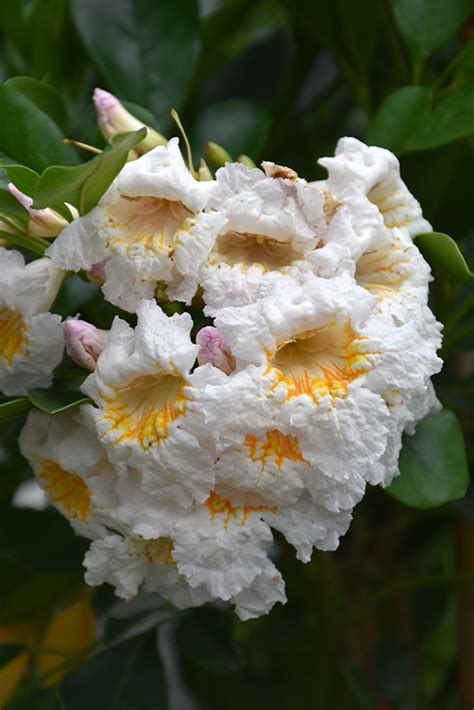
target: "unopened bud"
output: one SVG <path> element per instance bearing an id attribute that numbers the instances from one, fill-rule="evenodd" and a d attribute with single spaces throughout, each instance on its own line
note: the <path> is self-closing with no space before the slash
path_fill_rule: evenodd
<path id="1" fill-rule="evenodd" d="M 235 368 L 235 359 L 228 349 L 226 344 L 222 336 L 216 328 L 212 326 L 206 326 L 197 333 L 196 342 L 200 348 L 198 356 L 198 362 L 200 366 L 209 363 L 225 372 L 226 374 L 230 374 Z"/>
<path id="2" fill-rule="evenodd" d="M 109 332 L 105 330 L 101 330 L 89 323 L 81 320 L 70 319 L 65 321 L 64 326 L 64 336 L 67 353 L 76 364 L 91 371 L 95 370 L 98 358 L 102 352 L 106 344 L 108 338 Z"/>
<path id="3" fill-rule="evenodd" d="M 245 165 L 250 168 L 256 168 L 256 165 L 254 161 L 248 156 L 244 154 L 243 154 L 238 157 L 237 162 L 238 162 Z"/>
<path id="4" fill-rule="evenodd" d="M 97 112 L 99 127 L 104 138 L 108 141 L 115 135 L 130 131 L 136 131 L 144 127 L 147 127 L 147 134 L 144 140 L 134 147 L 134 151 L 140 156 L 156 147 L 168 143 L 167 139 L 152 128 L 140 121 L 128 111 L 114 95 L 97 87 L 93 94 L 93 100 Z"/>
<path id="5" fill-rule="evenodd" d="M 92 265 L 86 275 L 89 281 L 96 284 L 101 285 L 106 281 L 106 277 L 105 266 L 108 260 L 109 259 L 105 259 Z"/>
<path id="6" fill-rule="evenodd" d="M 201 159 L 200 164 L 198 171 L 199 180 L 202 181 L 211 181 L 213 180 L 213 176 L 206 163 L 203 159 Z"/>
<path id="7" fill-rule="evenodd" d="M 28 230 L 31 235 L 41 237 L 56 237 L 69 223 L 63 216 L 51 208 L 47 208 L 39 210 L 32 207 L 33 199 L 19 190 L 13 183 L 9 183 L 7 187 L 9 191 L 27 211 L 30 218 Z M 70 210 L 73 217 L 77 217 L 78 214 L 74 207 L 68 205 L 68 209 Z"/>
<path id="8" fill-rule="evenodd" d="M 221 146 L 213 142 L 208 142 L 205 147 L 205 151 L 207 160 L 213 167 L 218 168 L 222 167 L 228 162 L 232 162 L 232 159 L 229 153 Z"/>

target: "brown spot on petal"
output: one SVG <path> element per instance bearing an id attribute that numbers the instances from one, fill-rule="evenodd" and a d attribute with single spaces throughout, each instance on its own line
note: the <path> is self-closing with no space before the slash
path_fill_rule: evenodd
<path id="1" fill-rule="evenodd" d="M 324 203 L 323 208 L 325 219 L 327 224 L 329 224 L 333 218 L 338 208 L 341 206 L 342 202 L 337 199 L 332 193 L 328 191 L 324 191 L 325 199 Z"/>
<path id="2" fill-rule="evenodd" d="M 298 179 L 298 175 L 296 171 L 288 167 L 275 164 L 269 161 L 264 161 L 262 165 L 267 176 L 271 178 L 280 178 L 285 179 L 294 180 Z"/>

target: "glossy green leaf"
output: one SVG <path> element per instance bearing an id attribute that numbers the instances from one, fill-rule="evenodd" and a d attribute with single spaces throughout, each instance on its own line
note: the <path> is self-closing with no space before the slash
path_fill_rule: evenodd
<path id="1" fill-rule="evenodd" d="M 14 160 L 27 165 L 37 171 L 42 171 L 49 165 L 53 163 L 72 165 L 78 162 L 77 152 L 71 147 L 63 143 L 64 137 L 57 125 L 53 122 L 49 116 L 40 109 L 28 98 L 13 88 L 4 84 L 0 84 L 0 114 L 2 118 L 0 125 L 0 150 L 11 156 Z"/>
<path id="2" fill-rule="evenodd" d="M 415 148 L 419 150 L 425 150 L 435 148 L 474 134 L 474 84 L 449 94 L 435 105 L 424 128 L 416 139 Z"/>
<path id="3" fill-rule="evenodd" d="M 0 422 L 4 422 L 25 415 L 31 407 L 31 403 L 27 397 L 17 397 L 9 399 L 5 398 L 0 398 Z"/>
<path id="4" fill-rule="evenodd" d="M 388 148 L 399 155 L 412 152 L 434 149 L 474 134 L 474 87 L 470 85 L 453 92 L 433 105 L 432 91 L 429 87 L 409 86 L 399 89 L 388 96 L 378 109 L 369 127 L 367 140 L 372 144 Z"/>
<path id="5" fill-rule="evenodd" d="M 469 478 L 464 441 L 461 427 L 455 415 L 447 409 L 443 409 L 439 414 L 430 415 L 419 423 L 413 436 L 405 435 L 399 462 L 400 474 L 387 490 L 390 495 L 409 506 L 422 509 L 429 509 L 463 497 L 469 484 Z"/>
<path id="6" fill-rule="evenodd" d="M 162 663 L 158 653 L 156 632 L 152 631 L 144 635 L 135 637 L 97 655 L 89 662 L 67 677 L 60 689 L 60 694 L 67 710 L 82 710 L 86 707 L 90 710 L 136 710 L 166 710 L 167 706 L 165 678 Z"/>
<path id="7" fill-rule="evenodd" d="M 416 137 L 422 134 L 426 124 L 429 119 L 432 101 L 432 91 L 429 87 L 413 86 L 408 86 L 397 90 L 388 96 L 378 109 L 369 127 L 366 140 L 369 144 L 387 148 L 400 155 L 411 150 L 416 144 Z"/>
<path id="8" fill-rule="evenodd" d="M 73 204 L 82 215 L 91 210 L 96 204 L 125 164 L 130 150 L 146 136 L 146 127 L 138 131 L 124 134 L 109 148 L 95 158 L 82 165 L 74 167 L 51 166 L 42 174 L 38 183 L 34 198 L 34 206 L 39 209 L 52 206 L 58 208 L 66 202 Z"/>
<path id="9" fill-rule="evenodd" d="M 191 135 L 191 142 L 196 163 L 205 153 L 204 147 L 209 141 L 219 144 L 235 158 L 244 153 L 257 160 L 260 155 L 269 132 L 271 124 L 270 116 L 266 110 L 254 103 L 240 99 L 232 99 L 211 105 L 198 117 Z"/>
<path id="10" fill-rule="evenodd" d="M 428 232 L 415 237 L 415 243 L 425 258 L 434 269 L 439 277 L 450 277 L 453 281 L 459 285 L 463 285 L 466 281 L 474 279 L 474 273 L 469 268 L 457 244 L 452 238 L 445 234 L 437 232 Z"/>
<path id="11" fill-rule="evenodd" d="M 28 98 L 41 110 L 46 114 L 59 126 L 64 126 L 66 120 L 67 114 L 64 100 L 60 93 L 52 86 L 43 81 L 27 76 L 16 76 L 6 81 L 5 84 L 11 87 Z"/>
<path id="12" fill-rule="evenodd" d="M 25 225 L 26 225 L 29 219 L 28 212 L 8 190 L 4 188 L 0 188 L 0 215 L 4 217 L 5 216 L 12 218 Z"/>
<path id="13" fill-rule="evenodd" d="M 415 68 L 420 67 L 423 61 L 455 35 L 458 30 L 468 17 L 472 7 L 472 0 L 392 0 L 394 15 L 398 28 L 410 52 Z"/>
<path id="14" fill-rule="evenodd" d="M 169 112 L 172 108 L 179 109 L 185 97 L 199 50 L 199 21 L 197 0 L 174 0 L 170 2 L 157 2 L 153 0 L 118 0 L 114 3 L 104 0 L 72 0 L 71 6 L 76 25 L 85 45 L 111 90 L 119 96 L 144 106 L 154 113 L 164 127 L 170 123 Z"/>
<path id="15" fill-rule="evenodd" d="M 30 168 L 20 165 L 5 165 L 4 168 L 7 172 L 10 180 L 20 191 L 26 194 L 30 197 L 34 195 L 40 177 L 38 173 Z"/>
<path id="16" fill-rule="evenodd" d="M 6 664 L 24 650 L 25 646 L 18 644 L 0 644 L 0 668 Z"/>
<path id="17" fill-rule="evenodd" d="M 34 407 L 50 414 L 57 414 L 74 408 L 82 404 L 90 402 L 89 398 L 76 391 L 60 390 L 48 389 L 50 390 L 34 389 L 29 389 L 28 394 L 29 400 Z"/>

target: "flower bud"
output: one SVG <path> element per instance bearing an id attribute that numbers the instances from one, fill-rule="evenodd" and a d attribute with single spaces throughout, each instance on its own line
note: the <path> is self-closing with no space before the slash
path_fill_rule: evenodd
<path id="1" fill-rule="evenodd" d="M 202 181 L 209 181 L 213 180 L 213 176 L 206 163 L 203 159 L 201 159 L 200 164 L 198 171 L 199 180 Z"/>
<path id="2" fill-rule="evenodd" d="M 238 162 L 245 165 L 250 168 L 256 168 L 256 164 L 255 163 L 248 155 L 243 154 L 238 157 L 237 162 Z"/>
<path id="3" fill-rule="evenodd" d="M 56 237 L 69 223 L 64 217 L 54 210 L 49 208 L 39 210 L 32 208 L 33 199 L 19 190 L 13 183 L 9 183 L 7 187 L 9 191 L 27 211 L 30 217 L 28 230 L 31 235 L 41 237 Z M 67 205 L 74 217 L 78 216 L 77 210 L 71 206 Z"/>
<path id="4" fill-rule="evenodd" d="M 228 162 L 232 162 L 232 159 L 230 155 L 224 148 L 217 144 L 213 142 L 208 142 L 205 147 L 206 157 L 208 161 L 212 166 L 217 168 L 222 167 Z"/>
<path id="5" fill-rule="evenodd" d="M 97 361 L 105 346 L 109 335 L 108 331 L 102 330 L 85 321 L 73 319 L 65 320 L 64 327 L 64 336 L 67 353 L 76 364 L 91 371 L 95 370 Z"/>
<path id="6" fill-rule="evenodd" d="M 152 128 L 144 124 L 127 111 L 117 98 L 112 94 L 99 88 L 95 88 L 93 96 L 93 99 L 98 116 L 98 122 L 101 132 L 105 139 L 109 141 L 114 135 L 130 131 L 136 131 L 143 127 L 147 127 L 147 134 L 144 140 L 139 143 L 134 149 L 139 156 L 160 145 L 165 145 L 168 140 Z"/>
<path id="7" fill-rule="evenodd" d="M 198 358 L 199 365 L 203 365 L 209 363 L 229 375 L 235 368 L 235 360 L 218 330 L 212 326 L 206 326 L 197 333 L 196 342 L 200 347 Z"/>
<path id="8" fill-rule="evenodd" d="M 105 259 L 92 265 L 90 269 L 87 272 L 87 277 L 90 282 L 101 285 L 106 281 L 106 277 L 105 266 L 108 260 L 109 259 Z"/>

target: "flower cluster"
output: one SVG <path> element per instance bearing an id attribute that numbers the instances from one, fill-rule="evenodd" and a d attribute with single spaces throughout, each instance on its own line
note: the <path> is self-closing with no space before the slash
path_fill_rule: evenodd
<path id="1" fill-rule="evenodd" d="M 328 170 L 328 179 L 310 184 L 288 168 L 265 162 L 262 170 L 231 162 L 218 170 L 213 180 L 198 181 L 184 164 L 176 138 L 128 162 L 94 209 L 65 226 L 47 251 L 47 257 L 25 267 L 16 252 L 3 250 L 0 259 L 9 260 L 10 288 L 2 288 L 0 340 L 6 343 L 0 370 L 0 386 L 8 395 L 35 385 L 46 386 L 63 347 L 59 317 L 44 314 L 46 294 L 34 314 L 27 309 L 33 288 L 47 290 L 47 280 L 63 270 L 92 272 L 108 302 L 137 316 L 136 328 L 117 316 L 109 333 L 76 318 L 64 322 L 64 334 L 69 355 L 90 372 L 81 389 L 91 400 L 72 412 L 53 416 L 33 410 L 21 434 L 21 449 L 53 504 L 69 519 L 76 532 L 92 540 L 85 558 L 86 581 L 93 586 L 108 581 L 122 598 L 132 599 L 142 585 L 184 608 L 216 599 L 231 601 L 242 619 L 260 616 L 285 599 L 284 582 L 272 559 L 273 529 L 281 533 L 306 563 L 314 549 L 335 550 L 368 483 L 387 486 L 397 473 L 402 432 L 412 433 L 418 421 L 438 406 L 429 378 L 439 370 L 440 327 L 427 305 L 430 270 L 411 239 L 418 233 L 432 229 L 400 177 L 398 161 L 390 152 L 347 138 L 340 140 L 335 156 L 319 161 Z M 168 317 L 155 299 L 165 297 L 183 304 L 180 312 Z M 199 312 L 201 327 L 196 334 L 191 315 Z M 43 342 L 42 357 L 35 359 L 35 349 Z"/>

